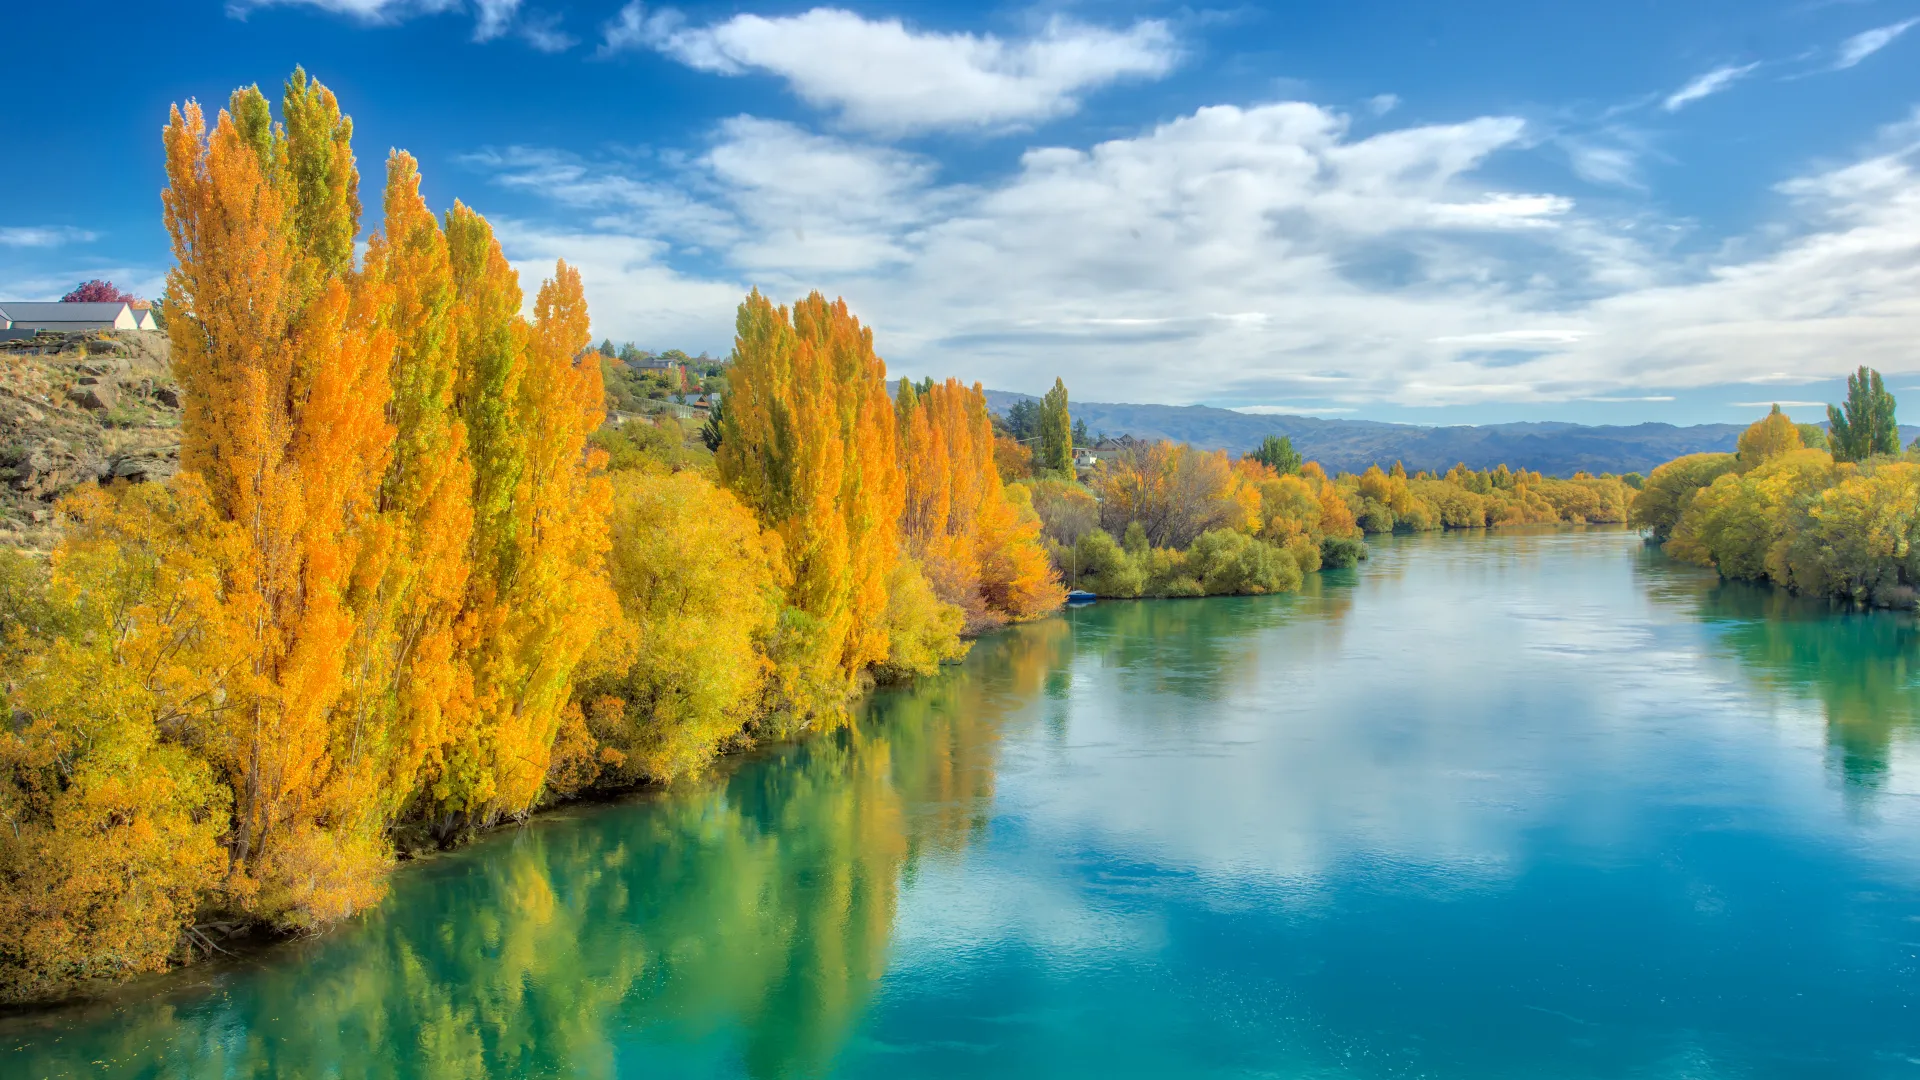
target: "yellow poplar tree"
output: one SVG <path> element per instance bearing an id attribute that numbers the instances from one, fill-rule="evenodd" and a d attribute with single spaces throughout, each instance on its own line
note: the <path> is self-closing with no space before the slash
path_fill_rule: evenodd
<path id="1" fill-rule="evenodd" d="M 358 597 L 358 628 L 349 669 L 344 737 L 338 751 L 362 787 L 357 800 L 386 819 L 397 813 L 411 794 L 423 763 L 447 741 L 470 700 L 465 669 L 456 654 L 456 627 L 468 585 L 472 468 L 454 394 L 458 363 L 455 290 L 446 238 L 420 195 L 418 166 L 411 156 L 398 151 L 389 158 L 384 200 L 384 229 L 370 240 L 364 275 L 367 287 L 380 290 L 384 322 L 392 341 L 385 399 L 393 443 L 379 478 L 377 535 L 384 555 L 376 578 L 368 566 Z"/>
<path id="2" fill-rule="evenodd" d="M 902 534 L 907 550 L 921 562 L 939 597 L 964 611 L 969 629 L 976 631 L 1011 619 L 1028 618 L 1058 607 L 1064 596 L 1039 541 L 1040 521 L 1028 503 L 1011 501 L 996 469 L 994 436 L 983 390 L 952 380 L 920 389 L 903 380 L 895 403 L 905 487 Z"/>
<path id="3" fill-rule="evenodd" d="M 898 470 L 895 419 L 885 388 L 885 364 L 873 353 L 871 333 L 846 308 L 815 293 L 789 309 L 776 307 L 756 290 L 741 304 L 718 466 L 723 479 L 781 540 L 790 578 L 788 608 L 774 646 L 782 705 L 801 725 L 817 714 L 838 715 L 858 675 L 886 659 L 890 652 L 889 585 L 897 564 L 904 485 Z"/>
<path id="4" fill-rule="evenodd" d="M 339 813 L 334 727 L 354 621 L 350 593 L 363 557 L 363 526 L 372 511 L 366 478 L 378 476 L 386 464 L 383 381 L 373 375 L 384 363 L 391 341 L 380 324 L 380 289 L 345 277 L 313 237 L 356 229 L 357 200 L 337 192 L 305 210 L 292 162 L 325 161 L 317 175 L 338 178 L 351 172 L 343 119 L 324 89 L 298 78 L 288 88 L 304 118 L 293 132 L 271 126 L 258 89 L 239 90 L 209 136 L 197 104 L 175 109 L 164 136 L 169 186 L 162 199 L 176 258 L 165 301 L 175 369 L 190 404 L 182 421 L 182 467 L 203 479 L 215 514 L 236 527 L 240 551 L 223 572 L 225 600 L 245 628 L 245 661 L 228 672 L 225 710 L 195 738 L 234 790 L 228 887 L 237 902 L 275 920 L 303 924 L 337 917 L 372 899 L 371 866 L 381 859 L 377 835 L 365 819 Z"/>
<path id="5" fill-rule="evenodd" d="M 478 463 L 471 480 L 480 528 L 473 538 L 476 572 L 468 592 L 470 655 L 474 685 L 474 718 L 453 746 L 430 795 L 440 811 L 442 829 L 527 811 L 540 796 L 577 669 L 603 630 L 620 622 L 619 604 L 604 576 L 611 494 L 602 452 L 587 450 L 586 438 L 605 418 L 599 355 L 588 351 L 590 325 L 579 272 L 562 261 L 536 297 L 534 325 L 515 332 L 502 320 L 510 275 L 485 224 L 457 208 L 450 218 L 463 323 L 473 325 L 473 370 L 461 383 L 461 399 L 481 430 Z M 496 415 L 494 393 L 512 390 L 509 406 Z M 519 341 L 526 347 L 517 362 L 505 354 Z"/>

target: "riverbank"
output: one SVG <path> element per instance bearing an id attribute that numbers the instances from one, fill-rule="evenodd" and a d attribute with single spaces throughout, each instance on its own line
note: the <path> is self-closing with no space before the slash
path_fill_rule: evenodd
<path id="1" fill-rule="evenodd" d="M 1913 521 L 1920 510 L 1920 452 L 1901 450 L 1891 433 L 1874 445 L 1837 453 L 1826 447 L 1827 433 L 1811 425 L 1797 425 L 1777 407 L 1746 430 L 1737 454 L 1699 454 L 1677 459 L 1655 469 L 1634 506 L 1633 517 L 1671 557 L 1713 568 L 1727 578 L 1765 583 L 1799 594 L 1840 599 L 1857 605 L 1902 610 L 1920 610 L 1920 546 L 1916 546 Z M 1882 419 L 1892 432 L 1892 398 L 1888 394 Z"/>
<path id="2" fill-rule="evenodd" d="M 1717 1075 L 1780 1074 L 1816 1055 L 1834 1075 L 1859 1076 L 1916 1053 L 1907 948 L 1920 877 L 1914 619 L 1884 613 L 1841 615 L 1673 561 L 1612 526 L 1420 534 L 1380 542 L 1366 571 L 1309 579 L 1297 594 L 1170 603 L 1103 603 L 982 637 L 969 659 L 918 685 L 873 693 L 845 729 L 733 759 L 709 781 L 609 804 L 562 809 L 396 871 L 388 901 L 333 931 L 85 1007 L 0 1019 L 0 1056 L 23 1078 L 105 1071 L 193 1080 L 277 1075 L 829 1075 L 848 1080 L 961 1073 L 1015 1078 L 1179 1073 L 1209 1060 L 1241 1073 L 1381 1075 L 1606 1077 L 1660 1073 L 1676 1056 Z"/>

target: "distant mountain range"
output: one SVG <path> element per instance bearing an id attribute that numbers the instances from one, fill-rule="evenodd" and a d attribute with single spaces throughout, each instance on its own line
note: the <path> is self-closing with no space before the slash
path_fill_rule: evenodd
<path id="1" fill-rule="evenodd" d="M 1409 470 L 1445 470 L 1459 462 L 1480 470 L 1503 464 L 1563 477 L 1582 470 L 1595 473 L 1647 472 L 1670 459 L 1690 453 L 1732 451 L 1745 424 L 1594 426 L 1555 422 L 1529 422 L 1474 426 L 1435 427 L 1289 415 L 1257 415 L 1210 407 L 1075 402 L 1070 413 L 1096 433 L 1185 442 L 1204 449 L 1224 449 L 1236 454 L 1254 448 L 1268 435 L 1288 435 L 1304 458 L 1318 461 L 1331 472 L 1358 472 L 1375 463 L 1387 466 L 1398 459 Z M 1030 395 L 988 390 L 989 407 L 1001 413 Z M 1920 428 L 1902 427 L 1903 443 L 1920 433 Z"/>

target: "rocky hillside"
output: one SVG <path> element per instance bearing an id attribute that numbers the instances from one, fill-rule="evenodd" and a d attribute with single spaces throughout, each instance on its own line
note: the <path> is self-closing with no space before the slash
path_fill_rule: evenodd
<path id="1" fill-rule="evenodd" d="M 58 499 L 77 485 L 118 479 L 134 482 L 165 479 L 177 469 L 179 436 L 179 391 L 172 378 L 166 336 L 160 332 L 118 331 L 52 335 L 0 342 L 0 545 L 38 550 L 50 549 L 54 536 L 53 508 Z"/>

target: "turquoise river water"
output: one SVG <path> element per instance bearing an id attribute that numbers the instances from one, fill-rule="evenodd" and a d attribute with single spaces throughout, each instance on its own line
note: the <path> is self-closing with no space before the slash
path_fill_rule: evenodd
<path id="1" fill-rule="evenodd" d="M 383 907 L 339 931 L 136 986 L 106 1002 L 0 1018 L 0 1075 L 182 1077 L 955 1077 L 1920 1078 L 1920 651 L 1911 617 L 1840 612 L 1669 563 L 1624 530 L 1566 530 L 1392 539 L 1360 571 L 1320 574 L 1299 596 L 1099 604 L 983 639 L 965 663 L 920 688 L 876 694 L 853 729 L 737 761 L 716 780 L 625 802 L 563 811 L 396 872 Z"/>

